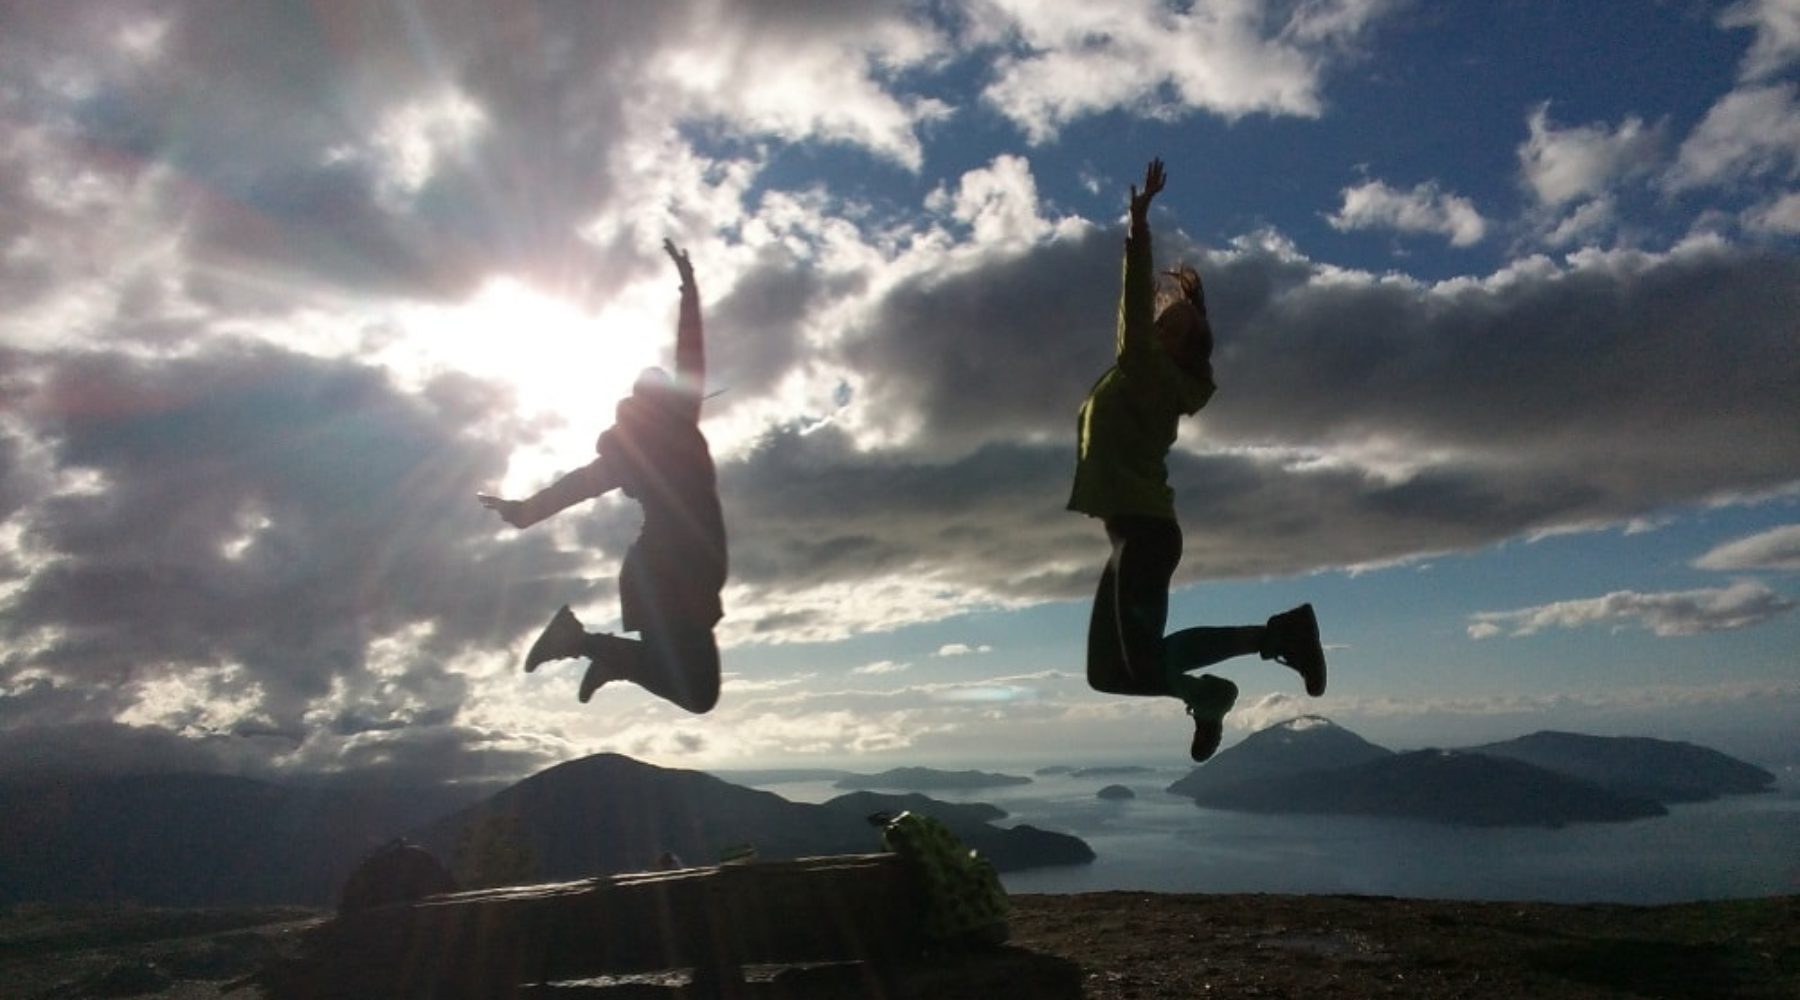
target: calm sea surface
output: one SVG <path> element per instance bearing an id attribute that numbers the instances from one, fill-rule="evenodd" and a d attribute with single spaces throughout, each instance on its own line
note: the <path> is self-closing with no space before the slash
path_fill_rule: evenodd
<path id="1" fill-rule="evenodd" d="M 1424 898 L 1645 903 L 1800 894 L 1800 788 L 1673 807 L 1665 817 L 1614 824 L 1577 824 L 1559 829 L 1458 827 L 1409 821 L 1329 816 L 1263 816 L 1206 809 L 1164 791 L 1185 769 L 1096 777 L 1040 776 L 1027 786 L 929 794 L 941 800 L 988 802 L 1009 811 L 1001 826 L 1025 824 L 1080 836 L 1099 854 L 1091 865 L 1014 872 L 1003 879 L 1013 893 L 1061 893 L 1118 890 L 1185 892 L 1346 893 Z M 819 802 L 844 793 L 824 781 L 760 785 L 792 801 Z M 1098 800 L 1096 791 L 1116 782 L 1134 790 L 1137 798 L 1121 801 Z"/>

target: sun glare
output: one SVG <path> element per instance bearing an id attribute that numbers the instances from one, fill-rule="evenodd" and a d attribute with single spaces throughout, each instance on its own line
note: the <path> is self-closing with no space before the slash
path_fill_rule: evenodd
<path id="1" fill-rule="evenodd" d="M 431 307 L 404 318 L 404 334 L 390 349 L 389 365 L 418 376 L 450 369 L 508 383 L 516 389 L 521 416 L 550 416 L 561 424 L 543 443 L 549 454 L 518 454 L 504 487 L 514 490 L 541 486 L 547 473 L 579 464 L 598 431 L 611 424 L 615 404 L 643 368 L 660 363 L 673 339 L 674 317 L 670 302 L 653 302 L 634 288 L 597 312 L 588 312 L 508 276 L 490 280 L 465 302 L 450 307 Z"/>

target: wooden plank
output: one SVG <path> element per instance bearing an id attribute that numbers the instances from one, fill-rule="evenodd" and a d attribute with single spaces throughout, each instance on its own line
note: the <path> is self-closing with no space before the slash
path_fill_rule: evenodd
<path id="1" fill-rule="evenodd" d="M 621 875 L 563 883 L 461 892 L 342 916 L 317 928 L 307 942 L 309 972 L 316 990 L 279 993 L 284 997 L 362 996 L 505 997 L 521 984 L 674 969 L 694 969 L 699 978 L 733 982 L 743 965 L 833 961 L 893 962 L 919 952 L 924 902 L 920 888 L 897 856 L 885 852 Z"/>

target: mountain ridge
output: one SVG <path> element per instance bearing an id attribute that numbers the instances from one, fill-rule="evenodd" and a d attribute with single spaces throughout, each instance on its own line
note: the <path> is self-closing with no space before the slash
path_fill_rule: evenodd
<path id="1" fill-rule="evenodd" d="M 1577 822 L 1617 822 L 1665 815 L 1667 803 L 1764 790 L 1775 782 L 1771 773 L 1708 748 L 1651 739 L 1546 733 L 1464 749 L 1430 749 L 1398 754 L 1376 745 L 1321 716 L 1305 716 L 1259 730 L 1167 787 L 1207 808 L 1269 813 L 1309 813 L 1381 816 L 1480 826 L 1557 826 Z"/>
<path id="2" fill-rule="evenodd" d="M 985 803 L 944 803 L 919 795 L 852 792 L 823 804 L 798 803 L 696 771 L 657 767 L 617 755 L 600 754 L 558 764 L 471 803 L 468 792 L 451 789 L 357 789 L 291 784 L 209 773 L 35 777 L 0 781 L 0 903 L 133 901 L 149 905 L 331 905 L 349 873 L 370 852 L 395 837 L 414 839 L 448 865 L 466 827 L 486 816 L 501 814 L 525 821 L 515 833 L 528 841 L 543 878 L 574 878 L 655 867 L 665 851 L 694 864 L 717 863 L 725 851 L 748 845 L 764 858 L 878 851 L 881 832 L 868 822 L 868 813 L 920 810 L 933 814 L 1003 871 L 1092 861 L 1094 851 L 1079 838 L 1022 824 L 994 826 L 1006 812 Z"/>

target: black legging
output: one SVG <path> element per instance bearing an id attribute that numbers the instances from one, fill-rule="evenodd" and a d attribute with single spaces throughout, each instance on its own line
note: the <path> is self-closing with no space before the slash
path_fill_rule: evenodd
<path id="1" fill-rule="evenodd" d="M 640 640 L 604 633 L 588 633 L 583 642 L 583 655 L 600 664 L 616 679 L 630 681 L 694 714 L 707 714 L 717 703 L 720 691 L 720 660 L 715 638 L 709 627 L 670 624 L 656 630 L 645 630 Z"/>
<path id="2" fill-rule="evenodd" d="M 1170 695 L 1184 699 L 1216 698 L 1216 692 L 1186 673 L 1234 657 L 1259 653 L 1265 632 L 1262 626 L 1195 626 L 1165 635 L 1169 600 L 1169 587 L 1182 555 L 1183 535 L 1175 519 L 1143 516 L 1115 516 L 1104 519 L 1112 551 L 1096 592 L 1088 634 L 1087 676 L 1090 686 L 1102 692 L 1129 695 Z"/>
<path id="3" fill-rule="evenodd" d="M 1167 695 L 1172 693 L 1163 663 L 1164 632 L 1167 620 L 1170 583 L 1182 555 L 1182 533 L 1175 519 L 1143 516 L 1112 516 L 1103 521 L 1112 549 L 1095 595 L 1088 635 L 1087 677 L 1091 688 L 1108 693 L 1132 695 Z"/>

